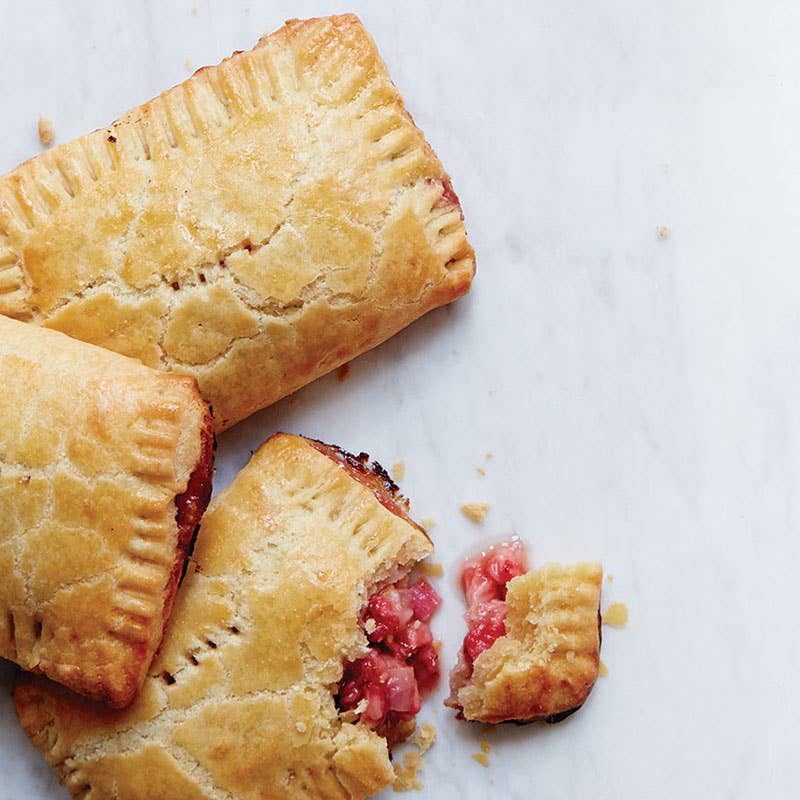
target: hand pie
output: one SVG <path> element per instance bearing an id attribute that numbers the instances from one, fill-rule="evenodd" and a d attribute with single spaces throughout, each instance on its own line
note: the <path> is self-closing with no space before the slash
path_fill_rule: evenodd
<path id="1" fill-rule="evenodd" d="M 40 672 L 86 696 L 121 707 L 134 700 L 160 641 L 193 537 L 211 491 L 213 432 L 210 415 L 193 379 L 154 371 L 132 360 L 49 331 L 0 316 L 0 628 L 0 656 L 16 662 L 25 669 Z"/>
<path id="2" fill-rule="evenodd" d="M 145 800 L 255 799 L 364 798 L 379 791 L 394 779 L 385 740 L 353 711 L 340 712 L 336 704 L 345 665 L 370 655 L 362 617 L 369 598 L 400 579 L 433 548 L 423 531 L 407 517 L 402 498 L 361 460 L 301 437 L 279 434 L 266 441 L 228 489 L 214 498 L 203 520 L 192 563 L 180 591 L 167 635 L 138 701 L 126 712 L 114 712 L 89 703 L 40 678 L 22 675 L 15 692 L 16 709 L 23 726 L 75 798 Z"/>
<path id="3" fill-rule="evenodd" d="M 33 322 L 142 360 L 146 365 L 195 376 L 205 399 L 213 405 L 217 430 L 224 429 L 381 342 L 429 310 L 452 301 L 470 289 L 475 257 L 466 237 L 460 206 L 443 167 L 404 107 L 373 42 L 354 15 L 291 22 L 260 41 L 253 51 L 238 53 L 127 114 L 107 128 L 40 154 L 0 180 L 0 313 Z"/>
<path id="4" fill-rule="evenodd" d="M 581 563 L 570 566 L 548 564 L 535 571 L 527 571 L 523 546 L 518 539 L 496 546 L 467 561 L 462 572 L 462 584 L 469 606 L 465 617 L 469 627 L 458 663 L 451 673 L 451 695 L 445 704 L 458 710 L 461 717 L 486 723 L 542 720 L 557 722 L 577 710 L 585 701 L 595 682 L 599 669 L 601 566 L 597 563 Z"/>

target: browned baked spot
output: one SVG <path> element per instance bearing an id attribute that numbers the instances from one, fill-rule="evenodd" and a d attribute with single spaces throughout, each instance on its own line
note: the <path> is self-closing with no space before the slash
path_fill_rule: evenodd
<path id="1" fill-rule="evenodd" d="M 370 489 L 382 505 L 390 511 L 411 524 L 427 536 L 424 529 L 408 516 L 409 506 L 408 498 L 404 497 L 388 472 L 378 461 L 370 461 L 369 455 L 364 452 L 354 455 L 336 446 L 316 440 L 306 440 L 316 449 L 336 462 L 347 471 L 348 475 Z"/>

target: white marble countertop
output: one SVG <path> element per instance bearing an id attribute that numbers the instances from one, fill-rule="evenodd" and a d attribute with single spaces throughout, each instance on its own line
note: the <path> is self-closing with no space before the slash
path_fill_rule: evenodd
<path id="1" fill-rule="evenodd" d="M 433 533 L 447 575 L 440 583 L 447 607 L 436 623 L 449 664 L 463 635 L 454 577 L 460 556 L 485 539 L 514 531 L 530 541 L 535 562 L 600 558 L 615 580 L 604 585 L 604 601 L 625 600 L 631 609 L 627 630 L 604 629 L 603 658 L 609 669 L 581 711 L 558 726 L 507 727 L 494 733 L 488 770 L 473 761 L 482 732 L 452 719 L 435 697 L 421 716 L 436 722 L 440 738 L 426 758 L 420 800 L 507 798 L 782 798 L 800 792 L 800 762 L 795 753 L 799 705 L 797 599 L 800 382 L 795 374 L 800 333 L 800 5 L 711 0 L 387 3 L 307 1 L 22 3 L 0 0 L 0 172 L 38 152 L 37 117 L 50 116 L 59 142 L 97 127 L 187 76 L 190 70 L 246 47 L 288 18 L 357 10 L 373 34 L 409 107 L 453 176 L 479 262 L 473 293 L 453 307 L 434 313 L 354 364 L 348 382 L 325 378 L 221 437 L 216 486 L 225 486 L 256 444 L 277 429 L 299 431 L 408 467 L 403 485 L 417 514 L 438 520 Z M 0 664 L 0 800 L 67 797 L 17 727 L 9 697 L 13 669 Z M 487 500 L 493 507 L 481 526 L 458 513 L 464 500 Z"/>

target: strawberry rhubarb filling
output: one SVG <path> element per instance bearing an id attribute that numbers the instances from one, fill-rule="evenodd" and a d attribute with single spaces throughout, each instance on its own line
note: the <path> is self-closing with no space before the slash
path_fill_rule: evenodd
<path id="1" fill-rule="evenodd" d="M 461 584 L 468 606 L 465 618 L 468 628 L 458 662 L 450 673 L 451 697 L 447 704 L 454 705 L 457 692 L 467 683 L 472 675 L 474 663 L 480 654 L 491 647 L 497 639 L 505 635 L 506 601 L 507 585 L 510 580 L 528 571 L 526 552 L 523 544 L 518 538 L 494 546 L 464 562 L 461 574 Z"/>
<path id="2" fill-rule="evenodd" d="M 420 709 L 422 701 L 436 685 L 440 675 L 438 657 L 429 623 L 441 600 L 434 588 L 423 578 L 410 585 L 404 580 L 382 589 L 371 596 L 362 616 L 362 625 L 369 643 L 368 654 L 346 665 L 336 700 L 339 710 L 357 715 L 361 722 L 387 738 L 390 746 L 405 737 L 403 733 Z"/>

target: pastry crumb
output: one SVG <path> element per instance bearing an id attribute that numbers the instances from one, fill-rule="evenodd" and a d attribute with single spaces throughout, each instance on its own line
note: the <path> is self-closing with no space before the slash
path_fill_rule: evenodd
<path id="1" fill-rule="evenodd" d="M 436 525 L 436 521 L 432 518 L 428 517 L 423 517 L 419 522 L 426 531 L 430 531 Z"/>
<path id="2" fill-rule="evenodd" d="M 400 461 L 395 462 L 392 468 L 392 476 L 395 481 L 402 481 L 405 476 L 405 465 L 404 461 L 400 460 Z"/>
<path id="3" fill-rule="evenodd" d="M 614 578 L 615 577 L 611 574 L 607 574 L 606 577 L 606 582 L 611 583 L 613 582 Z"/>
<path id="4" fill-rule="evenodd" d="M 415 735 L 412 741 L 419 749 L 420 754 L 427 752 L 434 743 L 436 739 L 437 732 L 435 726 L 429 722 L 423 724 Z"/>
<path id="5" fill-rule="evenodd" d="M 490 460 L 494 458 L 494 453 L 492 452 L 487 452 L 485 456 L 486 460 Z"/>
<path id="6" fill-rule="evenodd" d="M 486 475 L 486 473 L 485 469 L 478 467 L 476 470 L 479 475 L 484 476 Z"/>
<path id="7" fill-rule="evenodd" d="M 489 756 L 484 752 L 472 754 L 472 758 L 484 767 L 488 768 L 489 764 Z"/>
<path id="8" fill-rule="evenodd" d="M 665 226 L 656 226 L 656 234 L 658 239 L 661 240 L 668 238 L 670 231 L 669 227 Z"/>
<path id="9" fill-rule="evenodd" d="M 350 374 L 350 363 L 346 362 L 339 367 L 337 371 L 337 380 L 341 383 L 345 382 L 348 378 Z"/>
<path id="10" fill-rule="evenodd" d="M 418 749 L 409 749 L 404 755 L 402 762 L 394 764 L 395 779 L 393 785 L 394 791 L 399 792 L 421 789 L 423 785 L 417 775 L 423 764 L 422 754 L 428 751 L 436 739 L 436 730 L 434 725 L 430 723 L 424 723 L 418 730 L 410 743 Z"/>
<path id="11" fill-rule="evenodd" d="M 461 509 L 462 513 L 470 519 L 476 522 L 480 522 L 484 520 L 491 504 L 478 502 L 469 502 L 462 504 Z"/>
<path id="12" fill-rule="evenodd" d="M 487 741 L 481 741 L 480 744 L 481 749 L 484 753 L 488 753 L 490 752 L 492 748 L 491 744 Z"/>
<path id="13" fill-rule="evenodd" d="M 622 628 L 626 626 L 628 619 L 628 609 L 626 604 L 622 602 L 614 602 L 608 606 L 602 616 L 603 624 L 613 627 Z"/>
<path id="14" fill-rule="evenodd" d="M 197 16 L 198 12 L 198 8 L 196 7 L 192 7 L 191 9 L 191 13 L 193 16 Z"/>
<path id="15" fill-rule="evenodd" d="M 608 676 L 609 672 L 606 664 L 600 659 L 598 669 L 598 675 L 602 677 Z"/>
<path id="16" fill-rule="evenodd" d="M 187 71 L 193 71 L 194 67 L 193 63 L 190 59 L 186 58 L 184 62 L 184 66 Z"/>
<path id="17" fill-rule="evenodd" d="M 48 117 L 40 116 L 38 123 L 38 133 L 40 141 L 43 146 L 48 147 L 53 144 L 55 135 L 53 122 Z"/>
<path id="18" fill-rule="evenodd" d="M 416 564 L 416 571 L 425 576 L 437 578 L 442 577 L 444 573 L 442 564 L 438 562 L 421 561 Z"/>
<path id="19" fill-rule="evenodd" d="M 408 760 L 412 753 L 407 753 L 402 764 L 399 763 L 394 766 L 395 779 L 393 785 L 394 792 L 401 792 L 413 790 L 420 790 L 423 786 L 417 775 L 417 767 L 412 760 Z M 414 754 L 418 757 L 420 755 Z"/>

